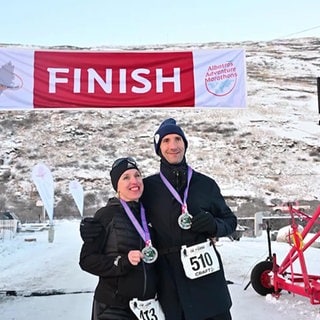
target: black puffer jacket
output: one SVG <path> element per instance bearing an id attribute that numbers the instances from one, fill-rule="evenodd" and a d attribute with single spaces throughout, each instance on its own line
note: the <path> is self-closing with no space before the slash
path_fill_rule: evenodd
<path id="1" fill-rule="evenodd" d="M 121 205 L 119 199 L 113 198 L 108 201 L 107 205 L 96 212 L 95 217 L 105 227 L 105 231 L 93 242 L 85 242 L 82 247 L 80 255 L 80 265 L 82 269 L 92 274 L 99 276 L 99 281 L 95 291 L 95 300 L 101 303 L 108 305 L 123 307 L 128 307 L 129 299 L 136 298 L 143 300 L 154 298 L 156 294 L 156 278 L 154 264 L 146 264 L 142 261 L 136 266 L 131 265 L 128 259 L 128 252 L 131 250 L 142 250 L 145 245 L 143 240 L 137 231 Z M 140 204 L 136 202 L 128 202 L 129 207 L 141 225 L 140 210 Z"/>
<path id="2" fill-rule="evenodd" d="M 181 205 L 173 196 L 162 181 L 159 174 L 144 178 L 145 187 L 142 201 L 149 219 L 155 232 L 155 238 L 154 242 L 160 254 L 158 260 L 160 280 L 159 284 L 159 299 L 166 316 L 166 320 L 182 319 L 182 311 L 186 320 L 203 320 L 228 311 L 231 306 L 231 301 L 220 256 L 217 252 L 221 270 L 193 280 L 186 277 L 180 257 L 180 249 L 182 245 L 191 245 L 203 242 L 207 239 L 208 235 L 181 229 L 176 221 L 181 213 Z M 217 226 L 215 235 L 221 237 L 230 234 L 236 229 L 237 219 L 225 202 L 218 186 L 214 180 L 198 172 L 193 171 L 187 201 L 189 213 L 194 216 L 204 211 L 211 213 L 215 218 Z M 162 160 L 161 165 L 161 171 L 182 197 L 187 183 L 187 166 L 185 161 L 179 165 L 170 165 Z"/>

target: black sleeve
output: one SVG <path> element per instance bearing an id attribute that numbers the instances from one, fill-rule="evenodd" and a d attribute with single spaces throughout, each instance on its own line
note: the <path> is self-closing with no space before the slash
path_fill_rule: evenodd
<path id="1" fill-rule="evenodd" d="M 106 244 L 109 233 L 110 228 L 112 219 L 110 214 L 102 215 L 105 217 L 109 217 L 108 221 L 102 221 L 99 212 L 99 210 L 95 216 L 105 227 L 102 233 L 92 242 L 84 242 L 81 248 L 79 264 L 83 270 L 95 275 L 105 277 L 119 276 L 125 274 L 134 267 L 130 263 L 126 254 L 114 252 L 106 255 L 104 248 Z"/>
<path id="2" fill-rule="evenodd" d="M 228 205 L 227 205 L 225 200 L 221 193 L 219 186 L 215 182 L 212 191 L 212 207 L 210 211 L 213 213 L 216 221 L 216 237 L 222 237 L 227 236 L 231 234 L 236 230 L 237 224 L 237 218 Z"/>

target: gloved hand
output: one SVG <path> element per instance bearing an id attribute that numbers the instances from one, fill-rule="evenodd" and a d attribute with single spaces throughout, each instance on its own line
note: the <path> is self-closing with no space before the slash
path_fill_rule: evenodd
<path id="1" fill-rule="evenodd" d="M 103 225 L 92 217 L 86 217 L 81 220 L 80 227 L 80 233 L 81 237 L 84 242 L 92 242 L 96 239 L 95 238 L 99 236 L 103 229 Z"/>
<path id="2" fill-rule="evenodd" d="M 200 233 L 207 233 L 211 236 L 215 236 L 217 231 L 217 225 L 214 217 L 208 212 L 203 212 L 205 211 L 193 216 L 192 220 L 191 229 L 192 231 Z"/>

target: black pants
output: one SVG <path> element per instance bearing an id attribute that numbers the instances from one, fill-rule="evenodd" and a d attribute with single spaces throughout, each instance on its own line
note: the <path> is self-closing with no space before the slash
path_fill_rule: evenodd
<path id="1" fill-rule="evenodd" d="M 230 311 L 228 311 L 226 312 L 218 315 L 207 319 L 205 320 L 232 320 L 232 319 Z"/>
<path id="2" fill-rule="evenodd" d="M 135 315 L 133 314 L 129 308 L 123 308 L 119 307 L 107 306 L 106 304 L 100 303 L 95 300 L 93 302 L 92 315 L 91 320 L 135 320 L 137 319 Z"/>
<path id="3" fill-rule="evenodd" d="M 225 312 L 225 313 L 217 315 L 213 317 L 207 318 L 204 320 L 232 320 L 231 314 L 229 310 Z M 185 318 L 183 314 L 181 320 L 185 320 Z"/>

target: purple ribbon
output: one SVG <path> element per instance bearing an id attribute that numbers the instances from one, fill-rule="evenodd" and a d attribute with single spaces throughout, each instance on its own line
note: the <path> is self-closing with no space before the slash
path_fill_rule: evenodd
<path id="1" fill-rule="evenodd" d="M 183 214 L 187 212 L 187 206 L 186 202 L 188 194 L 190 182 L 192 175 L 193 172 L 190 166 L 188 166 L 187 177 L 187 184 L 186 188 L 184 192 L 184 196 L 183 201 L 177 191 L 174 188 L 162 173 L 160 170 L 160 176 L 163 182 L 168 189 L 175 198 L 182 206 L 182 212 Z"/>
<path id="2" fill-rule="evenodd" d="M 135 217 L 128 205 L 124 200 L 120 199 L 119 199 L 127 215 L 142 238 L 148 246 L 151 242 L 151 240 L 149 231 L 147 223 L 145 214 L 145 210 L 142 204 L 140 202 L 140 215 L 142 223 L 142 228 L 138 221 Z"/>

